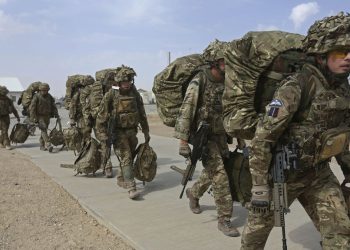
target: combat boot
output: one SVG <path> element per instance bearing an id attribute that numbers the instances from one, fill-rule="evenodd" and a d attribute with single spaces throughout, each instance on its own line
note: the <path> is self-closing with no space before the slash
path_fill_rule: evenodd
<path id="1" fill-rule="evenodd" d="M 119 175 L 117 177 L 117 185 L 120 187 L 125 189 L 126 188 L 123 176 Z"/>
<path id="2" fill-rule="evenodd" d="M 5 148 L 5 147 L 1 142 L 0 144 L 0 148 Z"/>
<path id="3" fill-rule="evenodd" d="M 188 188 L 186 190 L 186 195 L 189 200 L 189 204 L 191 211 L 195 214 L 200 214 L 202 212 L 200 208 L 199 201 L 199 199 L 194 197 L 191 192 L 191 190 L 192 189 Z"/>
<path id="4" fill-rule="evenodd" d="M 225 235 L 231 237 L 236 237 L 240 236 L 240 234 L 238 230 L 234 227 L 232 225 L 230 219 L 226 218 L 220 218 L 218 221 L 218 229 Z"/>
<path id="5" fill-rule="evenodd" d="M 7 145 L 4 147 L 8 150 L 11 150 L 13 148 L 9 145 Z"/>
<path id="6" fill-rule="evenodd" d="M 47 150 L 45 146 L 41 145 L 40 146 L 40 150 L 42 151 L 46 151 Z"/>
<path id="7" fill-rule="evenodd" d="M 131 199 L 135 199 L 138 198 L 138 197 L 140 193 L 135 189 L 130 190 L 128 191 L 129 195 L 130 200 Z"/>
<path id="8" fill-rule="evenodd" d="M 105 170 L 105 174 L 106 178 L 112 178 L 113 177 L 112 168 L 111 167 L 107 167 Z"/>

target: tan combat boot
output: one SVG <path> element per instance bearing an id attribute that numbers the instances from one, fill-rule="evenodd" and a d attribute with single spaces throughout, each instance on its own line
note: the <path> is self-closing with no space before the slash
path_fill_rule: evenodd
<path id="1" fill-rule="evenodd" d="M 240 236 L 240 234 L 238 230 L 234 227 L 233 227 L 229 218 L 219 218 L 218 223 L 218 229 L 225 235 L 231 237 L 236 237 Z"/>
<path id="2" fill-rule="evenodd" d="M 111 167 L 107 167 L 105 170 L 105 174 L 106 178 L 112 178 L 113 177 L 112 168 Z"/>
<path id="3" fill-rule="evenodd" d="M 200 208 L 199 201 L 199 199 L 194 197 L 191 192 L 191 190 L 192 189 L 188 188 L 186 190 L 186 196 L 187 196 L 189 200 L 189 204 L 191 211 L 195 214 L 200 214 L 202 212 Z"/>
<path id="4" fill-rule="evenodd" d="M 138 198 L 138 197 L 140 193 L 135 189 L 137 188 L 130 190 L 128 191 L 129 195 L 130 200 L 131 199 L 135 199 Z"/>
<path id="5" fill-rule="evenodd" d="M 6 145 L 5 148 L 8 150 L 12 150 L 12 147 L 10 145 Z"/>

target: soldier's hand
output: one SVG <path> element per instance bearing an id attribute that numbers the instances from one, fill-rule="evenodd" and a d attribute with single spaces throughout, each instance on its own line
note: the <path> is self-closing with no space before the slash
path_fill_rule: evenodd
<path id="1" fill-rule="evenodd" d="M 144 132 L 145 143 L 149 143 L 150 139 L 150 135 L 149 132 Z"/>
<path id="2" fill-rule="evenodd" d="M 268 185 L 253 185 L 251 192 L 252 192 L 251 205 L 251 210 L 252 208 L 254 212 L 261 213 L 265 213 L 269 212 L 270 208 L 270 189 Z"/>
<path id="3" fill-rule="evenodd" d="M 184 141 L 180 141 L 179 150 L 179 155 L 183 156 L 183 157 L 187 158 L 189 157 L 191 153 L 191 149 L 188 144 L 188 142 Z"/>

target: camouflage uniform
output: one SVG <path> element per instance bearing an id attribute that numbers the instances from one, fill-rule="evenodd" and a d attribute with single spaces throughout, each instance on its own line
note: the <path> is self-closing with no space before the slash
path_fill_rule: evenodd
<path id="1" fill-rule="evenodd" d="M 227 140 L 222 121 L 222 111 L 221 98 L 224 88 L 223 82 L 218 82 L 213 79 L 209 69 L 205 69 L 204 71 L 200 72 L 193 78 L 188 87 L 186 93 L 183 103 L 180 109 L 180 113 L 175 126 L 175 137 L 187 141 L 191 141 L 190 137 L 194 129 L 198 127 L 201 121 L 207 121 L 211 127 L 208 144 L 208 157 L 202 160 L 204 168 L 201 176 L 191 189 L 192 195 L 196 198 L 200 198 L 211 183 L 219 219 L 226 218 L 231 219 L 233 203 L 230 193 L 227 174 L 224 169 L 223 157 L 227 157 L 229 152 L 227 144 Z M 196 111 L 198 112 L 196 116 Z"/>
<path id="2" fill-rule="evenodd" d="M 44 83 L 39 86 L 39 92 L 35 94 L 33 98 L 29 107 L 30 116 L 31 122 L 38 123 L 38 126 L 41 131 L 40 142 L 40 150 L 52 150 L 52 148 L 47 131 L 50 123 L 50 118 L 53 117 L 59 119 L 59 116 L 57 108 L 55 104 L 55 99 L 48 93 L 44 95 L 41 91 L 48 90 L 50 89 L 48 84 Z"/>
<path id="3" fill-rule="evenodd" d="M 322 63 L 318 61 L 313 64 L 305 64 L 300 72 L 286 79 L 275 93 L 274 98 L 266 108 L 266 113 L 258 124 L 255 136 L 251 143 L 252 149 L 249 163 L 253 181 L 252 198 L 252 206 L 254 202 L 254 187 L 265 186 L 269 189 L 269 170 L 273 156 L 273 149 L 277 143 L 287 144 L 293 142 L 297 144 L 298 152 L 298 169 L 288 171 L 287 190 L 288 203 L 289 205 L 297 198 L 312 219 L 322 238 L 322 245 L 324 249 L 349 249 L 350 243 L 350 223 L 339 183 L 329 167 L 330 157 L 337 155 L 338 162 L 343 162 L 342 166 L 346 168 L 350 166 L 349 158 L 343 148 L 348 148 L 348 141 L 336 143 L 322 147 L 323 137 L 333 131 L 338 131 L 341 137 L 347 135 L 348 124 L 350 104 L 350 90 L 347 78 L 348 74 L 337 75 L 325 67 L 325 59 Z M 341 14 L 335 17 L 329 17 L 312 25 L 304 42 L 307 52 L 316 58 L 324 57 L 329 49 L 341 42 L 341 47 L 349 44 L 350 18 Z M 263 249 L 274 222 L 272 211 L 265 213 L 259 213 L 250 210 L 242 237 L 242 249 Z M 320 35 L 318 29 L 333 29 L 336 33 L 329 32 L 324 33 L 337 40 L 327 46 L 327 42 L 318 43 L 311 41 L 313 35 Z M 344 31 L 346 39 L 339 39 Z M 326 43 L 326 48 L 320 49 L 316 46 L 322 46 Z M 331 26 L 342 27 L 339 30 Z M 327 36 L 321 38 L 327 40 Z M 265 195 L 269 196 L 268 190 Z M 324 150 L 328 146 L 328 150 Z"/>
<path id="4" fill-rule="evenodd" d="M 149 128 L 142 98 L 133 85 L 131 91 L 122 91 L 119 89 L 113 88 L 104 96 L 97 116 L 96 123 L 98 132 L 97 137 L 101 142 L 103 158 L 102 161 L 107 162 L 106 158 L 111 157 L 108 153 L 107 144 L 108 137 L 112 133 L 115 138 L 113 142 L 114 151 L 120 162 L 120 172 L 119 181 L 123 182 L 122 186 L 130 192 L 136 192 L 136 184 L 134 179 L 133 164 L 133 160 L 136 147 L 138 143 L 137 134 L 138 129 L 137 127 L 139 123 L 145 136 L 149 134 Z M 127 76 L 132 75 L 132 77 L 136 75 L 132 69 L 124 66 L 121 71 L 117 74 L 116 79 L 121 76 L 122 79 L 123 77 L 124 68 Z M 108 122 L 111 127 L 113 128 L 108 128 Z M 110 116 L 112 120 L 109 120 Z"/>
<path id="5" fill-rule="evenodd" d="M 11 149 L 10 142 L 8 135 L 8 131 L 10 123 L 10 115 L 12 112 L 19 122 L 20 119 L 18 113 L 13 104 L 13 102 L 10 98 L 6 96 L 9 91 L 8 91 L 6 87 L 2 86 L 0 86 L 0 148 L 6 147 L 7 149 Z"/>

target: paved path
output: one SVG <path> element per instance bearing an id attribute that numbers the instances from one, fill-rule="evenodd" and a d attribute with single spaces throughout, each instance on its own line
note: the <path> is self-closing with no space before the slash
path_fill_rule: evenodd
<path id="1" fill-rule="evenodd" d="M 192 214 L 188 207 L 188 201 L 186 197 L 180 200 L 179 195 L 182 188 L 180 184 L 181 176 L 169 168 L 171 164 L 184 168 L 184 159 L 177 154 L 177 140 L 165 137 L 151 135 L 151 145 L 158 154 L 158 168 L 157 175 L 154 181 L 143 186 L 141 182 L 136 183 L 141 192 L 141 199 L 134 201 L 129 199 L 126 191 L 116 186 L 116 178 L 106 179 L 99 171 L 96 177 L 87 177 L 83 175 L 75 176 L 74 170 L 61 168 L 59 163 L 72 163 L 75 157 L 72 151 L 65 151 L 50 153 L 39 150 L 39 130 L 36 136 L 30 137 L 26 143 L 17 146 L 17 150 L 30 156 L 33 162 L 73 196 L 92 215 L 103 224 L 116 233 L 137 249 L 158 250 L 185 250 L 240 249 L 240 237 L 236 238 L 227 237 L 217 230 L 216 212 L 213 199 L 207 192 L 200 201 L 203 212 L 198 215 Z M 320 237 L 310 220 L 298 202 L 294 202 L 291 208 L 291 213 L 286 216 L 286 227 L 288 249 L 311 249 L 316 250 L 321 249 L 319 243 Z M 235 202 L 232 220 L 234 225 L 242 232 L 248 211 Z M 267 242 L 266 249 L 281 249 L 281 228 L 274 228 Z M 342 180 L 342 175 L 338 167 L 334 166 L 333 168 L 337 176 Z M 198 164 L 194 179 L 199 175 L 202 165 Z M 118 165 L 117 159 L 112 157 L 113 167 Z M 139 141 L 144 142 L 141 136 Z M 193 185 L 190 181 L 188 186 Z"/>

